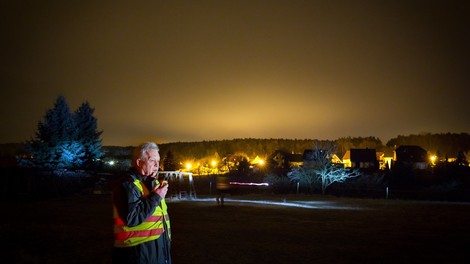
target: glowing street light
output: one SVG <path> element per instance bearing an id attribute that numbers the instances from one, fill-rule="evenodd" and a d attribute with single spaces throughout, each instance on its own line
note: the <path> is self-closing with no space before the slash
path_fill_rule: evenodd
<path id="1" fill-rule="evenodd" d="M 212 174 L 217 173 L 217 162 L 216 160 L 212 160 L 211 163 L 212 169 L 212 173 L 214 173 Z"/>

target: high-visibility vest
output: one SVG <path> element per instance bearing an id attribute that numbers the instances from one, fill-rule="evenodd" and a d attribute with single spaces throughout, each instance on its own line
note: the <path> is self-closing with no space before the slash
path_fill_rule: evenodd
<path id="1" fill-rule="evenodd" d="M 167 212 L 167 206 L 164 198 L 162 199 L 160 205 L 155 210 L 151 216 L 147 218 L 144 222 L 136 226 L 132 227 L 127 226 L 123 220 L 119 216 L 115 205 L 113 209 L 114 221 L 114 234 L 115 238 L 114 247 L 128 247 L 135 246 L 139 244 L 157 239 L 166 231 L 169 238 L 170 238 L 170 221 Z M 135 180 L 133 182 L 142 193 L 142 198 L 146 198 L 151 193 L 140 180 Z"/>

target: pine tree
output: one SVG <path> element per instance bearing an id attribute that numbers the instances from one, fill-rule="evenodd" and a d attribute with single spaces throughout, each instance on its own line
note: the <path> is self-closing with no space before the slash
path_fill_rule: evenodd
<path id="1" fill-rule="evenodd" d="M 32 162 L 34 166 L 48 169 L 63 168 L 67 167 L 62 160 L 63 158 L 64 149 L 63 142 L 72 141 L 75 135 L 73 115 L 70 111 L 69 106 L 64 96 L 59 96 L 56 100 L 53 108 L 47 111 L 43 121 L 38 123 L 38 129 L 34 138 L 26 144 L 26 148 L 31 152 L 33 158 Z"/>
<path id="2" fill-rule="evenodd" d="M 63 169 L 80 168 L 91 165 L 97 159 L 102 157 L 100 136 L 102 132 L 97 131 L 97 120 L 93 116 L 94 109 L 89 106 L 88 101 L 82 104 L 75 113 L 71 112 L 65 97 L 59 96 L 56 101 L 53 108 L 47 111 L 43 121 L 38 123 L 38 129 L 36 133 L 35 138 L 26 143 L 26 147 L 32 155 L 32 160 L 28 163 L 22 163 L 41 168 L 52 169 Z"/>
<path id="3" fill-rule="evenodd" d="M 84 152 L 85 168 L 91 165 L 98 159 L 104 156 L 101 150 L 102 146 L 100 138 L 102 131 L 97 131 L 97 119 L 93 115 L 95 109 L 91 108 L 88 102 L 84 102 L 77 110 L 75 113 L 75 121 L 78 133 L 77 141 L 81 143 L 85 153 Z"/>
<path id="4" fill-rule="evenodd" d="M 57 168 L 79 168 L 85 161 L 84 157 L 85 155 L 84 147 L 77 141 L 72 140 L 70 141 L 64 141 L 60 143 L 57 147 L 60 153 L 60 157 L 57 161 Z"/>

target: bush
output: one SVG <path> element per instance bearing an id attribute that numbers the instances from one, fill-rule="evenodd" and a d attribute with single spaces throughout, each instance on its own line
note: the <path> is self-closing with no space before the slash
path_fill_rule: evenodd
<path id="1" fill-rule="evenodd" d="M 264 181 L 268 183 L 273 193 L 282 194 L 294 192 L 294 187 L 292 183 L 287 177 L 283 177 L 273 174 L 269 174 L 265 177 Z"/>

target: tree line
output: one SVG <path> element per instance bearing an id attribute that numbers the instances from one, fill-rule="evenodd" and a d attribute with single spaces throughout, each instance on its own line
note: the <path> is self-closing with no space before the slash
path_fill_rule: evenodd
<path id="1" fill-rule="evenodd" d="M 318 145 L 336 145 L 335 152 L 340 159 L 349 150 L 353 148 L 369 148 L 378 151 L 391 150 L 401 145 L 417 145 L 440 157 L 453 157 L 467 155 L 470 149 L 470 135 L 466 133 L 444 133 L 440 134 L 422 133 L 417 135 L 399 136 L 391 139 L 384 145 L 380 139 L 372 136 L 364 137 L 342 137 L 335 140 L 303 139 L 286 139 L 272 138 L 268 139 L 242 138 L 227 140 L 212 140 L 196 142 L 181 142 L 159 143 L 162 160 L 167 155 L 172 155 L 172 159 L 180 160 L 193 159 L 197 160 L 209 157 L 243 156 L 249 158 L 259 157 L 266 158 L 277 151 L 299 154 Z M 129 158 L 132 147 L 108 146 L 103 148 L 100 137 L 102 132 L 97 130 L 97 119 L 93 116 L 94 110 L 87 101 L 83 103 L 76 111 L 72 112 L 64 96 L 58 96 L 53 107 L 46 112 L 43 120 L 38 122 L 36 136 L 19 147 L 24 150 L 23 154 L 22 165 L 33 167 L 52 168 L 88 168 L 104 157 L 122 159 Z M 0 153 L 18 153 L 12 144 L 3 144 Z"/>
<path id="2" fill-rule="evenodd" d="M 457 157 L 461 153 L 468 153 L 470 150 L 470 135 L 467 133 L 441 133 L 437 134 L 427 133 L 423 133 L 421 134 L 413 134 L 406 136 L 400 135 L 395 138 L 390 139 L 387 143 L 387 147 L 393 147 L 403 145 L 418 145 L 426 150 L 435 154 L 439 157 Z"/>
<path id="3" fill-rule="evenodd" d="M 334 144 L 336 147 L 335 152 L 340 158 L 349 150 L 353 148 L 365 148 L 374 149 L 378 151 L 392 150 L 397 147 L 403 145 L 417 145 L 433 153 L 437 153 L 443 156 L 455 157 L 460 153 L 468 153 L 470 150 L 470 135 L 467 133 L 455 133 L 435 134 L 427 133 L 425 134 L 404 136 L 400 135 L 391 139 L 384 145 L 380 139 L 372 136 L 366 137 L 344 137 L 333 140 L 303 139 L 262 139 L 248 138 L 242 139 L 205 141 L 195 142 L 183 142 L 165 143 L 159 144 L 161 151 L 163 155 L 169 151 L 175 156 L 182 159 L 193 158 L 199 159 L 200 158 L 217 155 L 223 157 L 234 154 L 241 153 L 248 157 L 253 158 L 256 156 L 267 157 L 276 151 L 281 150 L 286 153 L 291 153 L 302 154 L 305 150 L 315 148 L 316 145 Z"/>

